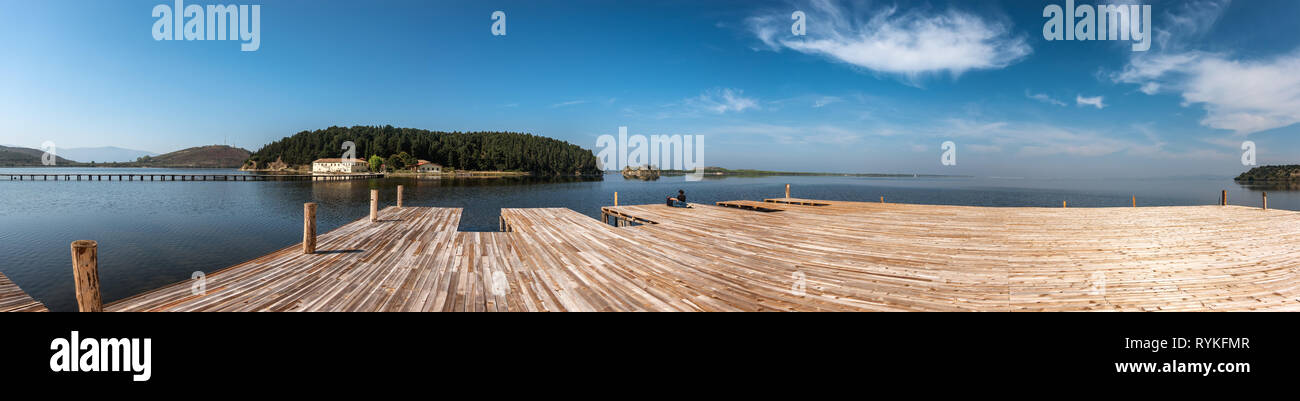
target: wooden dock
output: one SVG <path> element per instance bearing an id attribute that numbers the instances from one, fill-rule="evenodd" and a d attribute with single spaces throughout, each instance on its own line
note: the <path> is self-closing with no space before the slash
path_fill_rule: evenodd
<path id="1" fill-rule="evenodd" d="M 96 174 L 81 173 L 35 174 L 28 174 L 0 174 L 0 177 L 6 177 L 12 181 L 163 181 L 307 181 L 327 181 L 384 178 L 384 174 L 380 173 L 364 174 L 147 174 Z"/>
<path id="2" fill-rule="evenodd" d="M 377 223 L 362 219 L 320 236 L 315 254 L 303 254 L 298 245 L 205 276 L 205 292 L 197 293 L 189 280 L 107 304 L 108 311 L 1031 311 L 1300 310 L 1300 213 L 1233 206 L 1086 208 L 999 208 L 779 199 L 779 211 L 762 212 L 695 203 L 691 209 L 649 205 L 604 207 L 604 217 L 639 222 L 640 226 L 616 227 L 567 209 L 502 209 L 502 232 L 457 232 L 460 209 L 412 207 L 382 209 Z"/>
<path id="3" fill-rule="evenodd" d="M 0 272 L 0 312 L 47 312 L 48 310 L 44 305 L 32 298 L 20 289 L 16 284 Z"/>

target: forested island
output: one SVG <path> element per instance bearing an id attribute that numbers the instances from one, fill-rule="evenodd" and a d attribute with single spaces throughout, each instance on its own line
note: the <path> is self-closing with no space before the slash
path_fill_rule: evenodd
<path id="1" fill-rule="evenodd" d="M 1281 183 L 1300 182 L 1300 165 L 1277 165 L 1273 166 L 1261 166 L 1255 167 L 1241 174 L 1235 178 L 1235 181 L 1249 183 Z"/>
<path id="2" fill-rule="evenodd" d="M 370 160 L 376 157 L 387 160 L 423 159 L 455 170 L 521 172 L 536 175 L 599 175 L 596 158 L 591 151 L 563 141 L 525 133 L 505 132 L 446 132 L 388 126 L 365 126 L 343 127 L 334 126 L 325 129 L 301 132 L 265 145 L 249 157 L 245 169 L 309 169 L 313 159 L 338 158 L 345 153 L 344 142 L 353 142 L 356 158 Z"/>

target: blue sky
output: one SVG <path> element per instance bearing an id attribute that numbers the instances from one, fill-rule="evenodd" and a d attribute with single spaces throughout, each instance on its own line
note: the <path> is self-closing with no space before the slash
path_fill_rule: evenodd
<path id="1" fill-rule="evenodd" d="M 260 1 L 261 13 L 260 49 L 242 53 L 238 41 L 154 41 L 152 7 L 172 1 L 4 1 L 0 1 L 0 48 L 0 143 L 34 147 L 51 140 L 63 148 L 113 146 L 160 152 L 224 142 L 251 149 L 295 132 L 337 125 L 389 125 L 441 130 L 506 130 L 538 133 L 595 149 L 597 137 L 627 126 L 632 134 L 705 134 L 705 164 L 728 167 L 807 171 L 936 173 L 1006 176 L 1151 176 L 1240 173 L 1241 141 L 1254 141 L 1260 164 L 1300 163 L 1300 27 L 1300 1 L 1152 1 L 1153 44 L 1148 52 L 1133 52 L 1128 41 L 1048 41 L 1043 38 L 1044 6 L 1066 1 L 841 2 L 819 1 L 523 1 L 423 2 Z M 940 143 L 951 140 L 958 145 L 957 166 L 942 166 Z M 792 35 L 790 14 L 798 9 L 807 15 L 807 36 Z M 505 11 L 507 35 L 491 35 L 491 13 Z"/>

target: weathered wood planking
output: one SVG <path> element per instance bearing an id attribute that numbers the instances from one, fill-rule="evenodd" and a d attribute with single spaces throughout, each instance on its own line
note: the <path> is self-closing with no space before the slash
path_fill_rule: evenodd
<path id="1" fill-rule="evenodd" d="M 764 212 L 770 212 L 783 211 L 784 209 L 775 205 L 770 202 L 760 202 L 744 200 L 738 201 L 723 201 L 714 203 L 718 206 L 729 207 Z"/>
<path id="2" fill-rule="evenodd" d="M 8 278 L 4 274 L 0 273 L 0 312 L 47 312 L 48 310 L 44 305 L 32 298 L 18 287 L 15 283 Z"/>
<path id="3" fill-rule="evenodd" d="M 697 204 L 688 209 L 654 205 L 604 207 L 606 213 L 653 224 L 624 228 L 613 227 L 568 209 L 502 209 L 502 223 L 510 232 L 456 232 L 460 209 L 420 208 L 384 209 L 379 224 L 362 219 L 320 236 L 316 255 L 303 255 L 296 246 L 207 276 L 206 294 L 191 294 L 191 282 L 183 282 L 108 304 L 109 311 L 642 311 L 918 310 L 927 311 L 1184 310 L 1300 310 L 1300 213 L 1231 206 L 1119 208 L 998 208 L 827 201 L 782 198 L 779 214 Z"/>

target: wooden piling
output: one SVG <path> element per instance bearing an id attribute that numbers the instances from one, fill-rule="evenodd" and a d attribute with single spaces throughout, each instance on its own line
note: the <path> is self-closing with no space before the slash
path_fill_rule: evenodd
<path id="1" fill-rule="evenodd" d="M 304 204 L 304 215 L 303 238 L 302 249 L 304 254 L 313 254 L 316 248 L 317 227 L 316 220 L 317 204 L 309 202 Z"/>
<path id="2" fill-rule="evenodd" d="M 1062 206 L 1063 208 L 1067 208 L 1067 201 L 1064 201 L 1063 199 Z"/>
<path id="3" fill-rule="evenodd" d="M 1222 206 L 1227 206 L 1226 190 L 1221 190 L 1220 205 Z"/>
<path id="4" fill-rule="evenodd" d="M 370 222 L 378 222 L 378 189 L 371 189 L 370 210 Z"/>
<path id="5" fill-rule="evenodd" d="M 1136 207 L 1136 199 L 1135 194 L 1132 198 L 1132 207 Z"/>
<path id="6" fill-rule="evenodd" d="M 76 295 L 79 312 L 102 312 L 103 308 L 99 278 L 97 270 L 97 242 L 88 240 L 79 240 L 71 243 L 71 251 L 74 273 Z"/>
<path id="7" fill-rule="evenodd" d="M 786 184 L 785 187 L 785 198 L 790 198 L 790 184 Z"/>
<path id="8" fill-rule="evenodd" d="M 883 205 L 884 201 L 883 196 L 881 196 L 880 199 L 880 203 L 882 203 Z"/>
<path id="9" fill-rule="evenodd" d="M 1262 208 L 1267 211 L 1268 205 L 1267 194 L 1266 192 L 1262 192 Z"/>
<path id="10" fill-rule="evenodd" d="M 618 192 L 614 192 L 614 206 L 618 206 L 619 205 L 618 200 Z"/>
<path id="11" fill-rule="evenodd" d="M 398 185 L 397 188 L 397 192 L 396 205 L 399 209 L 403 207 L 403 194 L 404 186 L 402 185 Z"/>

